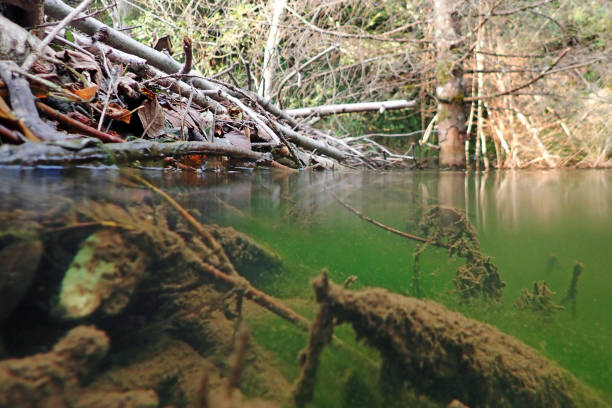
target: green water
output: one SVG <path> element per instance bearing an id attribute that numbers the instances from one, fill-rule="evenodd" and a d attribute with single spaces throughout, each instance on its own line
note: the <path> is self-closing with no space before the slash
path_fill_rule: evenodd
<path id="1" fill-rule="evenodd" d="M 214 214 L 215 219 L 247 232 L 279 253 L 292 273 L 269 288 L 275 295 L 286 297 L 311 297 L 308 281 L 326 267 L 333 281 L 342 282 L 351 274 L 359 278 L 354 288 L 381 286 L 400 293 L 411 294 L 414 243 L 365 222 L 339 205 L 329 193 L 334 193 L 368 216 L 402 230 L 415 227 L 417 215 L 424 207 L 434 204 L 450 205 L 465 210 L 478 232 L 483 253 L 493 256 L 505 283 L 503 302 L 496 305 L 460 302 L 453 292 L 453 279 L 459 260 L 449 260 L 447 253 L 440 249 L 428 249 L 421 259 L 421 287 L 425 297 L 434 299 L 479 320 L 488 322 L 519 338 L 607 395 L 612 395 L 612 269 L 612 171 L 540 171 L 536 172 L 504 172 L 487 174 L 457 173 L 311 174 L 292 179 L 277 180 L 261 177 L 259 182 L 267 188 L 253 188 L 248 200 L 229 202 L 246 213 L 244 217 L 237 217 L 225 211 Z M 554 298 L 558 303 L 566 293 L 576 260 L 585 266 L 580 278 L 576 315 L 572 314 L 569 306 L 552 316 L 519 310 L 513 306 L 523 287 L 532 290 L 534 282 L 543 280 L 557 293 Z M 281 197 L 292 198 L 295 204 Z M 278 351 L 283 344 L 274 344 Z"/>
<path id="2" fill-rule="evenodd" d="M 426 250 L 420 261 L 420 285 L 422 295 L 479 320 L 490 323 L 515 336 L 567 369 L 602 394 L 604 399 L 612 402 L 612 171 L 552 171 L 480 173 L 468 172 L 308 173 L 295 176 L 269 172 L 193 175 L 152 171 L 143 171 L 144 176 L 173 196 L 202 220 L 235 227 L 279 254 L 285 264 L 285 273 L 275 281 L 252 282 L 272 295 L 282 298 L 304 316 L 312 317 L 316 309 L 309 281 L 325 267 L 334 282 L 343 282 L 350 274 L 358 277 L 353 289 L 377 286 L 412 296 L 413 254 L 416 243 L 371 225 L 345 209 L 333 197 L 331 192 L 366 215 L 395 228 L 415 233 L 420 213 L 430 205 L 452 206 L 465 211 L 478 233 L 483 253 L 492 256 L 506 285 L 502 303 L 462 302 L 454 292 L 453 277 L 462 260 L 450 259 L 444 250 L 432 248 Z M 4 182 L 0 184 L 1 210 L 44 207 L 63 196 L 69 196 L 86 205 L 89 200 L 100 198 L 122 202 L 146 200 L 161 203 L 150 191 L 121 183 L 119 172 L 112 169 L 62 169 L 8 170 L 0 170 Z M 355 353 L 333 345 L 324 352 L 318 380 L 315 406 L 368 405 L 378 376 L 369 361 L 377 362 L 377 353 L 358 343 Z M 297 355 L 306 343 L 306 336 L 277 317 L 261 314 L 249 320 L 255 339 L 271 352 L 282 374 L 292 380 L 298 374 Z M 569 285 L 575 261 L 583 263 L 575 316 L 569 309 L 546 315 L 516 309 L 513 305 L 523 288 L 531 289 L 536 281 L 545 280 L 560 302 Z M 353 333 L 349 327 L 339 327 L 336 334 L 352 344 Z"/>

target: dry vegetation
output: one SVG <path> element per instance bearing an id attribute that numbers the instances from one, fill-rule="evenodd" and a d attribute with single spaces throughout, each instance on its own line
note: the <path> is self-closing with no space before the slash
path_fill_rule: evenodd
<path id="1" fill-rule="evenodd" d="M 469 94 L 465 105 L 470 134 L 469 155 L 478 165 L 510 168 L 575 166 L 582 167 L 608 167 L 611 163 L 612 129 L 608 119 L 612 111 L 611 50 L 612 16 L 606 1 L 550 0 L 538 1 L 496 0 L 476 1 L 457 1 L 458 24 L 463 40 L 456 50 L 462 54 L 465 84 Z M 386 149 L 389 154 L 414 154 L 415 144 L 434 117 L 436 108 L 434 79 L 436 62 L 430 2 L 421 0 L 402 2 L 377 0 L 319 1 L 287 1 L 279 13 L 277 47 L 270 59 L 272 78 L 268 96 L 283 108 L 390 99 L 417 99 L 418 109 L 399 114 L 337 116 L 320 122 L 320 126 L 333 131 L 353 145 L 366 143 L 373 149 Z M 139 26 L 130 32 L 137 38 L 146 42 L 170 34 L 177 49 L 183 34 L 193 37 L 197 66 L 203 73 L 256 90 L 261 87 L 265 49 L 273 22 L 274 7 L 282 1 L 257 2 L 233 0 L 208 2 L 159 0 L 123 0 L 123 7 L 132 5 L 131 14 L 124 14 L 124 24 Z M 404 143 L 397 143 L 399 137 L 386 137 L 377 134 L 410 134 Z M 371 136 L 357 139 L 348 138 L 367 134 Z M 513 90 L 509 95 L 495 96 Z M 116 16 L 115 24 L 123 24 Z M 542 74 L 540 79 L 524 87 Z"/>

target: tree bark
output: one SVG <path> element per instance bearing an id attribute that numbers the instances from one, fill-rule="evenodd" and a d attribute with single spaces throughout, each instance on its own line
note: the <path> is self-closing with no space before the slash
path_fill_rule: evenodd
<path id="1" fill-rule="evenodd" d="M 279 23 L 284 13 L 287 0 L 273 0 L 273 16 L 268 37 L 264 51 L 263 74 L 259 89 L 259 95 L 266 99 L 270 98 L 272 90 L 272 79 L 276 66 L 275 60 L 280 39 L 279 30 Z"/>
<path id="2" fill-rule="evenodd" d="M 438 50 L 438 60 L 436 66 L 436 78 L 437 82 L 436 95 L 438 99 L 438 123 L 440 154 L 440 167 L 452 167 L 465 168 L 466 162 L 464 153 L 466 137 L 466 117 L 463 105 L 465 96 L 462 75 L 462 69 L 458 62 L 460 56 L 456 51 L 459 42 L 458 23 L 454 8 L 455 0 L 433 0 L 434 10 L 435 37 Z"/>

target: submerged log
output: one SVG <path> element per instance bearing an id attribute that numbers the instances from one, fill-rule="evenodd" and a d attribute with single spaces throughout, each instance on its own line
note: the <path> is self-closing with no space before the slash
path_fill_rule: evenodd
<path id="1" fill-rule="evenodd" d="M 109 338 L 105 333 L 91 326 L 80 326 L 73 329 L 53 347 L 52 351 L 20 359 L 8 359 L 0 362 L 0 407 L 65 407 L 72 406 L 69 401 L 76 389 L 80 387 L 81 381 L 106 354 L 109 348 Z"/>
<path id="2" fill-rule="evenodd" d="M 393 369 L 393 373 L 380 373 L 388 378 L 392 376 L 411 383 L 418 390 L 441 402 L 447 403 L 456 398 L 472 407 L 593 407 L 606 406 L 588 388 L 577 380 L 568 372 L 541 356 L 534 350 L 513 337 L 505 334 L 494 327 L 468 318 L 432 301 L 418 299 L 391 293 L 382 289 L 371 289 L 358 292 L 347 291 L 340 286 L 328 281 L 327 273 L 323 274 L 312 282 L 317 300 L 336 319 L 337 323 L 347 322 L 351 324 L 359 338 L 364 338 L 381 352 L 383 359 L 383 370 Z"/>

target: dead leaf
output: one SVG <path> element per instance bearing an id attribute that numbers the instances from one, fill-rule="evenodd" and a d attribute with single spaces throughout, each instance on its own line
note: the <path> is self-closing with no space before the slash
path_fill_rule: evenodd
<path id="1" fill-rule="evenodd" d="M 21 131 L 28 140 L 36 142 L 40 142 L 40 139 L 30 131 L 28 127 L 24 124 L 22 120 L 18 119 L 5 101 L 1 96 L 0 98 L 0 119 L 3 119 L 10 123 L 10 127 L 15 128 Z"/>
<path id="2" fill-rule="evenodd" d="M 126 109 L 120 105 L 114 102 L 107 105 L 105 116 L 108 118 L 130 124 L 132 112 Z M 100 111 L 104 110 L 104 105 L 100 100 L 95 106 Z"/>
<path id="3" fill-rule="evenodd" d="M 78 96 L 85 101 L 91 101 L 96 94 L 99 88 L 96 84 L 92 86 L 80 89 L 73 90 L 72 92 Z"/>
<path id="4" fill-rule="evenodd" d="M 232 105 L 228 108 L 228 113 L 230 116 L 231 117 L 235 119 L 241 117 L 242 111 L 238 106 Z"/>
<path id="5" fill-rule="evenodd" d="M 207 156 L 206 155 L 198 154 L 195 154 L 191 155 L 187 155 L 183 156 L 179 159 L 183 164 L 196 168 L 201 168 Z"/>
<path id="6" fill-rule="evenodd" d="M 257 125 L 257 137 L 260 139 L 265 141 L 266 142 L 271 142 L 273 139 L 271 135 L 262 127 L 258 124 Z"/>
<path id="7" fill-rule="evenodd" d="M 133 77 L 132 73 L 127 73 L 126 75 L 122 76 L 118 79 L 117 86 L 118 91 L 132 101 L 136 101 L 140 99 L 140 87 L 138 82 Z"/>
<path id="8" fill-rule="evenodd" d="M 161 51 L 165 50 L 171 55 L 173 55 L 172 45 L 171 38 L 168 34 L 157 39 L 152 47 L 156 50 L 161 52 Z"/>
<path id="9" fill-rule="evenodd" d="M 102 84 L 103 78 L 100 67 L 94 58 L 88 55 L 78 51 L 68 50 L 66 49 L 56 53 L 56 57 L 69 64 L 74 69 L 80 72 L 85 71 L 91 73 L 94 81 L 98 86 Z"/>
<path id="10" fill-rule="evenodd" d="M 143 134 L 147 134 L 151 138 L 155 138 L 164 134 L 165 130 L 164 126 L 165 122 L 165 117 L 163 109 L 156 98 L 152 100 L 145 100 L 138 111 L 138 116 L 144 128 Z"/>
<path id="11" fill-rule="evenodd" d="M 140 91 L 142 95 L 143 95 L 149 99 L 156 99 L 155 94 L 154 92 L 149 89 L 145 87 L 143 87 Z"/>
<path id="12" fill-rule="evenodd" d="M 53 73 L 55 69 L 53 65 L 51 64 L 45 64 L 39 61 L 36 61 L 30 70 L 36 74 L 48 74 Z"/>
<path id="13" fill-rule="evenodd" d="M 234 130 L 224 134 L 224 137 L 233 145 L 242 149 L 251 150 L 251 143 L 248 137 L 242 132 Z"/>
<path id="14" fill-rule="evenodd" d="M 172 127 L 178 128 L 182 125 L 187 128 L 197 128 L 196 124 L 188 112 L 182 111 L 177 107 L 171 105 L 167 108 L 163 108 L 166 115 L 166 119 Z"/>

